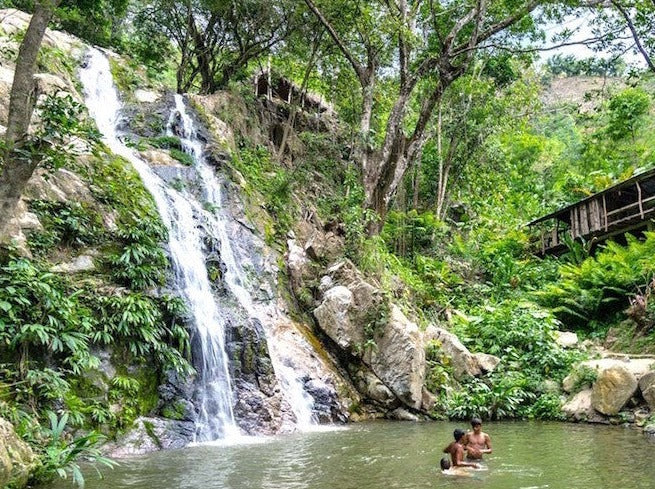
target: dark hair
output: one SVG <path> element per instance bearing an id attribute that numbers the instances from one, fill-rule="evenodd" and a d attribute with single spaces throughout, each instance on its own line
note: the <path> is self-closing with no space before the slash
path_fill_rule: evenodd
<path id="1" fill-rule="evenodd" d="M 447 458 L 449 457 L 443 457 L 440 462 L 441 470 L 446 470 L 450 469 L 451 465 L 450 460 Z"/>
<path id="2" fill-rule="evenodd" d="M 465 431 L 459 428 L 458 428 L 454 430 L 453 434 L 455 441 L 458 441 L 466 434 Z"/>
<path id="3" fill-rule="evenodd" d="M 481 418 L 475 417 L 471 419 L 471 426 L 474 427 L 482 424 Z"/>

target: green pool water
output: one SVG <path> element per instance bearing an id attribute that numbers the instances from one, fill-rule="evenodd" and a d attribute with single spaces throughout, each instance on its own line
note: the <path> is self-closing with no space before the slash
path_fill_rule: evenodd
<path id="1" fill-rule="evenodd" d="M 630 428 L 543 422 L 485 423 L 482 428 L 492 436 L 494 452 L 485 459 L 486 470 L 476 472 L 472 478 L 460 478 L 442 475 L 438 467 L 443 447 L 451 441 L 453 428 L 466 427 L 464 423 L 439 422 L 429 423 L 394 422 L 370 422 L 328 431 L 294 434 L 265 439 L 249 440 L 229 445 L 222 444 L 195 446 L 180 450 L 157 453 L 120 461 L 120 466 L 112 470 L 103 469 L 104 479 L 99 481 L 93 470 L 85 470 L 88 489 L 100 488 L 161 489 L 177 488 L 192 489 L 222 488 L 229 489 L 381 489 L 404 488 L 573 489 L 655 488 L 655 445 L 637 431 Z M 71 487 L 70 482 L 57 482 L 48 489 Z"/>

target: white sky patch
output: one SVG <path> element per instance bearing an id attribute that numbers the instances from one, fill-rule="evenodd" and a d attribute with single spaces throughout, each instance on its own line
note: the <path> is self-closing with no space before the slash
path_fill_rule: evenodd
<path id="1" fill-rule="evenodd" d="M 577 16 L 570 15 L 561 22 L 545 27 L 547 41 L 545 42 L 544 46 L 552 46 L 558 44 L 551 41 L 552 38 L 566 29 L 574 33 L 566 43 L 579 42 L 591 39 L 595 37 L 590 24 L 592 14 Z M 543 63 L 549 58 L 557 54 L 565 56 L 572 55 L 579 59 L 583 59 L 593 57 L 607 58 L 613 55 L 607 51 L 596 51 L 583 44 L 564 46 L 555 49 L 539 52 L 539 62 Z M 636 65 L 640 68 L 646 67 L 646 64 L 642 57 L 632 49 L 621 56 L 627 65 Z M 627 38 L 630 34 L 626 28 L 626 30 L 624 34 Z"/>

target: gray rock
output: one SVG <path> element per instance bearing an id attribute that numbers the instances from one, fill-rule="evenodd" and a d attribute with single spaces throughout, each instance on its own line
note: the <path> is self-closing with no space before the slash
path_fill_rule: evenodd
<path id="1" fill-rule="evenodd" d="M 367 397 L 387 407 L 397 403 L 396 397 L 380 379 L 367 369 L 359 372 L 357 380 L 357 389 Z"/>
<path id="2" fill-rule="evenodd" d="M 423 340 L 426 345 L 430 341 L 436 341 L 441 345 L 441 349 L 445 355 L 451 359 L 451 363 L 453 367 L 453 374 L 456 379 L 460 380 L 467 375 L 472 376 L 479 376 L 482 372 L 479 361 L 460 341 L 457 336 L 442 328 L 431 325 L 425 330 Z"/>
<path id="3" fill-rule="evenodd" d="M 642 376 L 639 380 L 638 384 L 642 394 L 652 412 L 655 412 L 655 372 L 649 372 Z"/>
<path id="4" fill-rule="evenodd" d="M 104 447 L 109 456 L 119 458 L 144 454 L 160 450 L 177 449 L 187 446 L 193 439 L 195 431 L 195 426 L 193 422 L 178 421 L 151 417 L 141 417 L 136 419 L 133 428 L 114 443 Z"/>
<path id="5" fill-rule="evenodd" d="M 606 415 L 616 415 L 626 404 L 637 391 L 638 383 L 634 376 L 629 370 L 622 366 L 616 365 L 600 371 L 592 390 L 592 406 L 598 411 Z"/>
<path id="6" fill-rule="evenodd" d="M 318 322 L 319 327 L 338 345 L 345 350 L 352 351 L 356 345 L 362 345 L 365 339 L 363 325 L 357 324 L 351 320 L 351 308 L 354 302 L 354 294 L 350 289 L 342 285 L 338 285 L 330 289 L 326 292 L 322 303 L 314 311 L 314 315 Z"/>
<path id="7" fill-rule="evenodd" d="M 555 340 L 557 344 L 564 348 L 570 348 L 577 345 L 579 340 L 577 334 L 572 332 L 560 331 L 555 331 Z"/>
<path id="8" fill-rule="evenodd" d="M 587 421 L 593 416 L 595 412 L 593 408 L 591 399 L 592 397 L 592 389 L 587 389 L 579 392 L 575 395 L 562 406 L 562 411 L 567 417 L 577 421 Z"/>
<path id="9" fill-rule="evenodd" d="M 425 350 L 422 335 L 416 324 L 408 320 L 398 307 L 392 305 L 389 321 L 385 329 L 375 339 L 377 347 L 371 351 L 370 365 L 373 371 L 388 388 L 401 400 L 407 405 L 415 409 L 419 409 L 422 402 L 422 389 L 425 377 Z"/>
<path id="10" fill-rule="evenodd" d="M 389 413 L 389 418 L 392 419 L 404 421 L 411 421 L 415 422 L 419 421 L 419 417 L 403 408 L 398 408 L 393 411 Z"/>
<path id="11" fill-rule="evenodd" d="M 482 373 L 489 373 L 493 372 L 500 363 L 501 359 L 491 354 L 481 353 L 474 353 L 473 356 L 479 367 Z"/>
<path id="12" fill-rule="evenodd" d="M 155 102 L 160 99 L 160 94 L 152 91 L 147 91 L 142 89 L 138 89 L 134 91 L 134 96 L 137 101 L 141 103 L 151 103 Z"/>
<path id="13" fill-rule="evenodd" d="M 53 266 L 51 270 L 55 272 L 71 274 L 92 271 L 96 269 L 92 256 L 86 255 L 81 255 L 73 259 L 73 261 L 67 263 L 63 263 Z"/>

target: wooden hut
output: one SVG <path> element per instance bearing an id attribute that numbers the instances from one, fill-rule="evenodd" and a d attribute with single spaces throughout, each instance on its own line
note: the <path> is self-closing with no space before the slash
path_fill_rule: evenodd
<path id="1" fill-rule="evenodd" d="M 540 229 L 540 254 L 558 254 L 566 249 L 566 235 L 573 239 L 582 239 L 586 241 L 601 242 L 615 235 L 649 229 L 655 210 L 655 168 L 617 184 L 603 191 L 533 221 L 528 225 Z"/>

